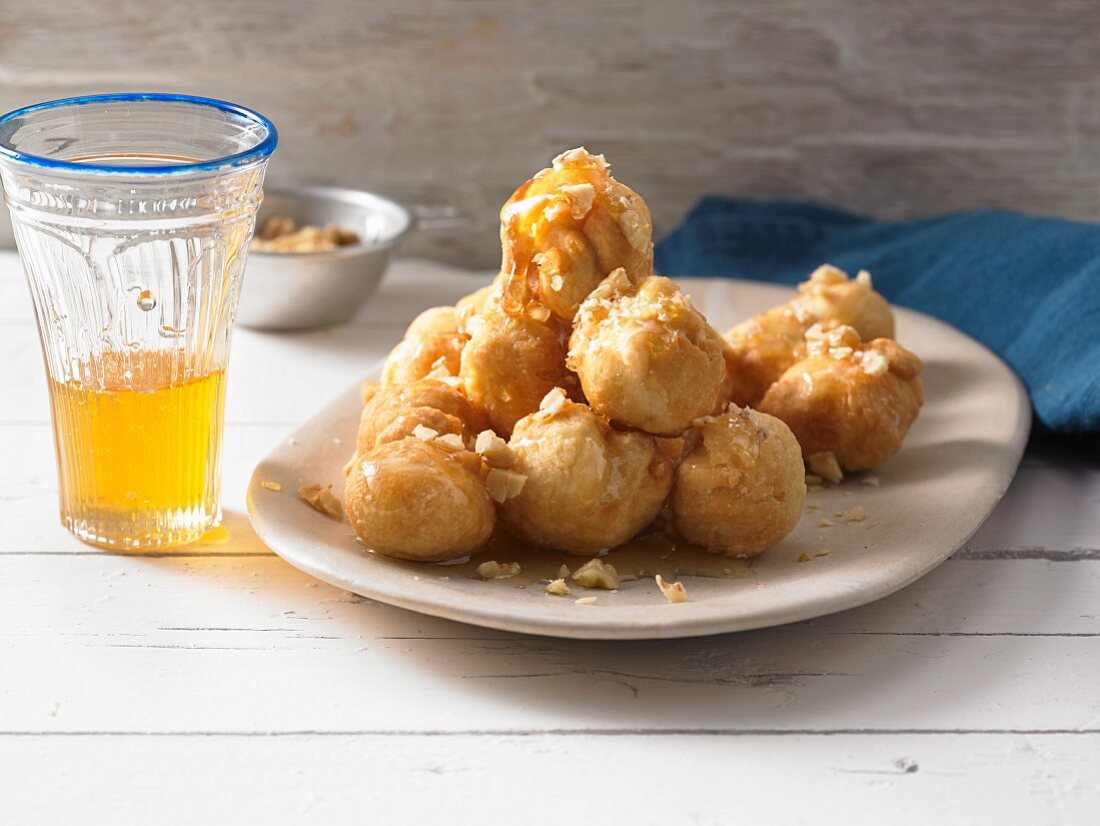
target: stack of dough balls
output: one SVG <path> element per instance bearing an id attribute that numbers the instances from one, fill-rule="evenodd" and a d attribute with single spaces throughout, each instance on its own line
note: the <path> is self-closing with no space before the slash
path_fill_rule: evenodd
<path id="1" fill-rule="evenodd" d="M 536 546 L 590 557 L 629 541 L 658 522 L 687 541 L 728 556 L 753 556 L 775 545 L 794 529 L 806 499 L 804 455 L 831 452 L 845 468 L 867 467 L 893 453 L 920 406 L 919 360 L 892 341 L 893 321 L 889 307 L 862 272 L 854 281 L 833 267 L 819 268 L 790 303 L 719 335 L 673 281 L 653 274 L 652 222 L 645 200 L 612 177 L 605 161 L 581 148 L 565 152 L 515 191 L 501 210 L 502 266 L 494 281 L 450 306 L 430 308 L 417 317 L 386 360 L 379 384 L 365 383 L 356 452 L 346 467 L 345 509 L 360 542 L 378 554 L 421 561 L 454 560 L 476 552 L 499 530 Z"/>

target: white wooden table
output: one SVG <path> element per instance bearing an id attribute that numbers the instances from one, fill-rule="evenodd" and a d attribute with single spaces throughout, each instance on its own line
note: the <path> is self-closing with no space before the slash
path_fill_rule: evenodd
<path id="1" fill-rule="evenodd" d="M 14 253 L 1 253 L 0 263 L 0 823 L 701 823 L 1086 823 L 1100 817 L 1100 466 L 1031 448 L 1002 506 L 963 551 L 923 580 L 884 601 L 814 622 L 721 637 L 649 643 L 587 643 L 516 636 L 419 616 L 354 596 L 310 579 L 267 551 L 249 528 L 242 495 L 253 464 L 298 422 L 372 367 L 420 307 L 451 301 L 475 284 L 470 275 L 421 262 L 400 262 L 358 322 L 332 331 L 295 335 L 236 332 L 229 387 L 224 506 L 231 542 L 142 557 L 113 555 L 77 543 L 57 524 L 55 478 L 45 384 L 28 298 Z"/>

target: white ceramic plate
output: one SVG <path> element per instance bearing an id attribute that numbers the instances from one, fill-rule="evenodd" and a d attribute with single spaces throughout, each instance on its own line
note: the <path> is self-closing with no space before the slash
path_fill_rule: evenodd
<path id="1" fill-rule="evenodd" d="M 1012 371 L 982 345 L 946 324 L 919 313 L 897 309 L 898 340 L 923 358 L 926 403 L 900 454 L 873 472 L 881 482 L 877 488 L 849 480 L 839 487 L 811 493 L 807 500 L 820 503 L 820 510 L 807 511 L 793 534 L 752 563 L 750 577 L 734 579 L 685 577 L 690 602 L 668 605 L 649 579 L 624 584 L 617 593 L 575 590 L 573 596 L 600 595 L 596 605 L 576 605 L 572 598 L 549 597 L 536 587 L 520 590 L 507 584 L 446 575 L 440 567 L 392 560 L 370 554 L 355 541 L 351 529 L 306 507 L 293 494 L 302 483 L 324 482 L 342 491 L 342 467 L 354 442 L 361 406 L 356 384 L 274 448 L 254 472 L 247 498 L 252 524 L 263 541 L 289 563 L 325 582 L 393 605 L 441 617 L 505 630 L 571 638 L 620 639 L 669 638 L 729 632 L 802 620 L 862 605 L 897 591 L 937 566 L 970 538 L 999 501 L 1015 473 L 1028 433 L 1031 413 L 1025 391 Z M 719 330 L 785 300 L 791 295 L 789 288 L 725 280 L 681 279 L 681 283 Z M 867 521 L 848 525 L 833 514 L 859 504 L 866 508 Z M 826 547 L 829 555 L 798 563 L 801 554 L 815 554 Z M 260 481 L 279 482 L 282 494 L 262 488 Z M 837 522 L 835 527 L 819 528 L 822 517 Z"/>

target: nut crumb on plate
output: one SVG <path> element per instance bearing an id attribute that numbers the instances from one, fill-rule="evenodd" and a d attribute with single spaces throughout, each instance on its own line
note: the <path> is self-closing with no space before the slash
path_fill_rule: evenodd
<path id="1" fill-rule="evenodd" d="M 836 457 L 831 451 L 810 454 L 806 460 L 811 472 L 825 480 L 835 484 L 843 480 L 843 474 Z"/>
<path id="2" fill-rule="evenodd" d="M 682 603 L 688 601 L 687 593 L 683 583 L 679 581 L 668 583 L 659 573 L 655 577 L 655 581 L 662 594 L 669 603 Z"/>
<path id="3" fill-rule="evenodd" d="M 522 571 L 522 567 L 519 562 L 500 563 L 496 561 L 487 561 L 478 565 L 476 571 L 478 576 L 485 580 L 499 580 L 511 578 L 516 576 Z"/>
<path id="4" fill-rule="evenodd" d="M 618 574 L 614 566 L 598 558 L 592 558 L 573 573 L 571 578 L 578 584 L 590 588 L 600 588 L 608 590 L 616 589 L 619 584 Z"/>
<path id="5" fill-rule="evenodd" d="M 804 553 L 800 554 L 797 560 L 799 562 L 806 562 L 811 561 L 813 557 L 808 553 L 802 552 Z"/>
<path id="6" fill-rule="evenodd" d="M 559 578 L 551 581 L 546 585 L 544 589 L 547 594 L 555 596 L 565 596 L 570 594 L 571 590 L 563 578 Z"/>
<path id="7" fill-rule="evenodd" d="M 299 487 L 298 494 L 300 499 L 319 512 L 337 519 L 342 519 L 343 509 L 339 500 L 333 492 L 331 485 L 323 486 L 317 482 Z"/>
<path id="8" fill-rule="evenodd" d="M 270 491 L 277 492 L 281 492 L 282 488 L 281 484 L 274 481 L 263 480 L 259 483 L 261 487 Z"/>
<path id="9" fill-rule="evenodd" d="M 575 600 L 575 604 L 580 605 L 592 605 L 596 603 L 598 598 L 594 596 L 585 597 Z"/>
<path id="10" fill-rule="evenodd" d="M 847 512 L 847 523 L 861 522 L 868 518 L 865 509 L 862 505 L 856 505 Z"/>

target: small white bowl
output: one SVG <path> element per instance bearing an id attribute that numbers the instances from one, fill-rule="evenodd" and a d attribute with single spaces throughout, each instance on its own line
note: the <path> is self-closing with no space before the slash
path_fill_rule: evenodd
<path id="1" fill-rule="evenodd" d="M 381 281 L 397 243 L 413 226 L 409 212 L 398 203 L 367 192 L 329 187 L 266 190 L 257 218 L 258 227 L 270 216 L 287 216 L 299 224 L 321 226 L 332 223 L 358 234 L 360 243 L 322 252 L 249 252 L 236 321 L 249 328 L 269 330 L 300 330 L 346 323 L 371 297 Z"/>

